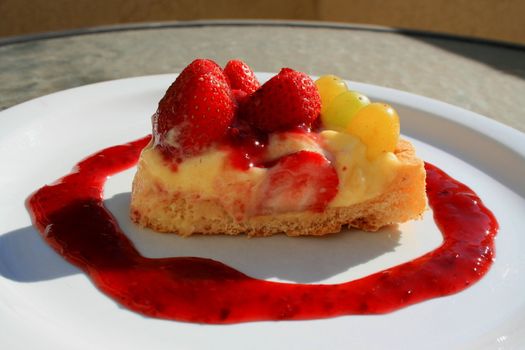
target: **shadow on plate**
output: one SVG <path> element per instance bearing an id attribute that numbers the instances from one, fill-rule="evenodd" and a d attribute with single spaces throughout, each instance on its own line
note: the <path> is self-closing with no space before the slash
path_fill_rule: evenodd
<path id="1" fill-rule="evenodd" d="M 252 277 L 264 279 L 275 279 L 300 283 L 312 283 L 321 282 L 393 250 L 399 245 L 400 233 L 395 226 L 386 228 L 376 233 L 368 233 L 356 231 L 320 237 L 299 237 L 293 238 L 282 235 L 264 238 L 248 238 L 244 236 L 210 236 L 196 235 L 186 238 L 171 234 L 159 234 L 149 230 L 139 228 L 130 221 L 128 216 L 130 197 L 130 192 L 119 194 L 105 201 L 107 207 L 117 219 L 122 229 L 144 256 L 152 258 L 191 256 L 215 259 L 235 268 Z M 11 280 L 19 282 L 35 282 L 55 279 L 79 273 L 81 271 L 67 262 L 49 247 L 33 226 L 13 230 L 0 236 L 0 275 Z"/>
<path id="2" fill-rule="evenodd" d="M 34 227 L 30 226 L 9 232 L 0 236 L 0 275 L 9 279 L 20 282 L 35 282 L 55 279 L 75 274 L 80 272 L 80 270 L 68 263 L 48 246 L 38 233 Z"/>
<path id="3" fill-rule="evenodd" d="M 221 235 L 215 236 L 195 235 L 184 238 L 174 234 L 160 234 L 147 229 L 141 229 L 129 220 L 130 192 L 115 195 L 104 202 L 116 218 L 126 235 L 131 239 L 142 255 L 152 258 L 158 258 L 174 256 L 190 256 L 208 258 L 220 261 L 252 277 L 263 279 L 275 279 L 300 283 L 312 283 L 321 282 L 393 250 L 398 246 L 401 234 L 396 227 L 388 227 L 375 233 L 369 233 L 358 231 L 345 232 L 321 237 L 288 237 L 283 235 L 261 238 L 249 238 L 245 236 L 229 236 Z"/>

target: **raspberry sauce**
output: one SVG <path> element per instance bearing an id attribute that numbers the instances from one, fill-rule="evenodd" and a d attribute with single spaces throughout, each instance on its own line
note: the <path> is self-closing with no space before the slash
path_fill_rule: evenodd
<path id="1" fill-rule="evenodd" d="M 416 259 L 357 280 L 335 285 L 310 285 L 271 282 L 255 279 L 217 261 L 208 259 L 187 257 L 152 259 L 142 257 L 121 230 L 113 217 L 103 206 L 103 188 L 106 178 L 136 164 L 141 150 L 149 142 L 150 136 L 130 143 L 105 149 L 78 163 L 73 172 L 51 185 L 41 188 L 28 199 L 28 206 L 33 216 L 34 223 L 47 243 L 68 261 L 83 270 L 100 290 L 123 306 L 147 316 L 183 321 L 215 324 L 265 320 L 293 320 L 322 318 L 354 314 L 377 314 L 390 312 L 415 303 L 461 291 L 480 279 L 488 270 L 492 263 L 494 254 L 494 238 L 498 229 L 498 222 L 474 192 L 432 165 L 426 163 L 428 199 L 434 213 L 434 218 L 444 237 L 444 242 L 440 247 Z"/>

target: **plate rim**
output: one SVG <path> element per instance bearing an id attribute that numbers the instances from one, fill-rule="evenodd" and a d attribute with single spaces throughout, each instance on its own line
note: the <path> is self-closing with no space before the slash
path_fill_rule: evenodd
<path id="1" fill-rule="evenodd" d="M 366 89 L 378 89 L 381 94 L 394 96 L 394 99 L 401 97 L 405 103 L 409 103 L 411 99 L 417 99 L 422 105 L 417 106 L 423 108 L 425 103 L 429 103 L 432 105 L 425 107 L 430 109 L 437 108 L 446 108 L 447 110 L 456 112 L 461 116 L 467 116 L 465 121 L 462 117 L 458 119 L 451 119 L 450 122 L 478 133 L 485 137 L 499 141 L 497 137 L 498 133 L 487 133 L 487 130 L 502 130 L 502 133 L 510 135 L 505 141 L 511 139 L 520 141 L 513 146 L 506 148 L 517 153 L 521 158 L 525 159 L 525 135 L 519 131 L 501 123 L 478 114 L 449 104 L 426 97 L 403 91 L 390 88 L 363 83 L 348 81 L 351 86 L 363 87 Z M 139 79 L 143 78 L 156 79 L 174 78 L 177 74 L 159 74 L 105 81 L 77 87 L 56 92 L 27 101 L 0 112 L 0 138 L 2 134 L 2 130 L 10 129 L 3 127 L 4 119 L 11 119 L 2 117 L 4 113 L 16 113 L 19 108 L 31 107 L 36 101 L 54 96 L 58 96 L 64 93 L 70 93 L 88 87 L 96 89 L 99 85 Z M 429 110 L 429 114 L 446 119 L 443 115 L 437 115 L 433 112 Z M 37 119 L 38 115 L 30 115 L 29 120 Z M 267 73 L 261 72 L 261 74 L 270 76 L 275 73 Z M 473 118 L 481 118 L 482 122 L 477 126 L 478 119 Z M 21 123 L 19 118 L 16 123 Z"/>

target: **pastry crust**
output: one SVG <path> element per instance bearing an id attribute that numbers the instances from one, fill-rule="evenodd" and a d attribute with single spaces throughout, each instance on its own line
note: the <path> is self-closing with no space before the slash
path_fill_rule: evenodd
<path id="1" fill-rule="evenodd" d="M 144 169 L 140 165 L 134 179 L 130 211 L 131 219 L 141 226 L 150 228 L 156 231 L 175 233 L 185 236 L 195 233 L 206 234 L 222 234 L 235 235 L 243 233 L 250 236 L 268 236 L 280 233 L 284 233 L 290 236 L 313 235 L 322 235 L 339 232 L 344 226 L 353 227 L 367 231 L 375 231 L 384 226 L 419 218 L 426 208 L 427 202 L 425 192 L 425 172 L 423 162 L 416 157 L 413 146 L 407 140 L 400 140 L 394 153 L 401 163 L 394 178 L 381 194 L 369 200 L 346 207 L 328 207 L 322 212 L 307 211 L 272 215 L 256 216 L 240 219 L 231 216 L 217 200 L 202 199 L 193 194 L 173 193 L 166 189 Z"/>

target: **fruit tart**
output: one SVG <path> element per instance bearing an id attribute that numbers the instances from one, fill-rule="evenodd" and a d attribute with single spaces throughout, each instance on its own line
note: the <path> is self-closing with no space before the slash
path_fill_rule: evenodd
<path id="1" fill-rule="evenodd" d="M 186 236 L 194 233 L 263 236 L 284 233 L 290 236 L 321 235 L 338 232 L 346 226 L 374 232 L 384 226 L 419 218 L 426 207 L 424 163 L 416 157 L 413 145 L 399 137 L 399 117 L 391 106 L 381 103 L 373 103 L 364 95 L 348 89 L 344 81 L 334 76 L 323 76 L 315 82 L 306 74 L 285 67 L 261 86 L 252 70 L 241 60 L 231 60 L 223 69 L 211 60 L 197 59 L 185 68 L 166 92 L 152 118 L 153 132 L 151 143 L 142 151 L 133 183 L 130 211 L 131 219 L 139 225 L 161 232 L 171 232 Z"/>

